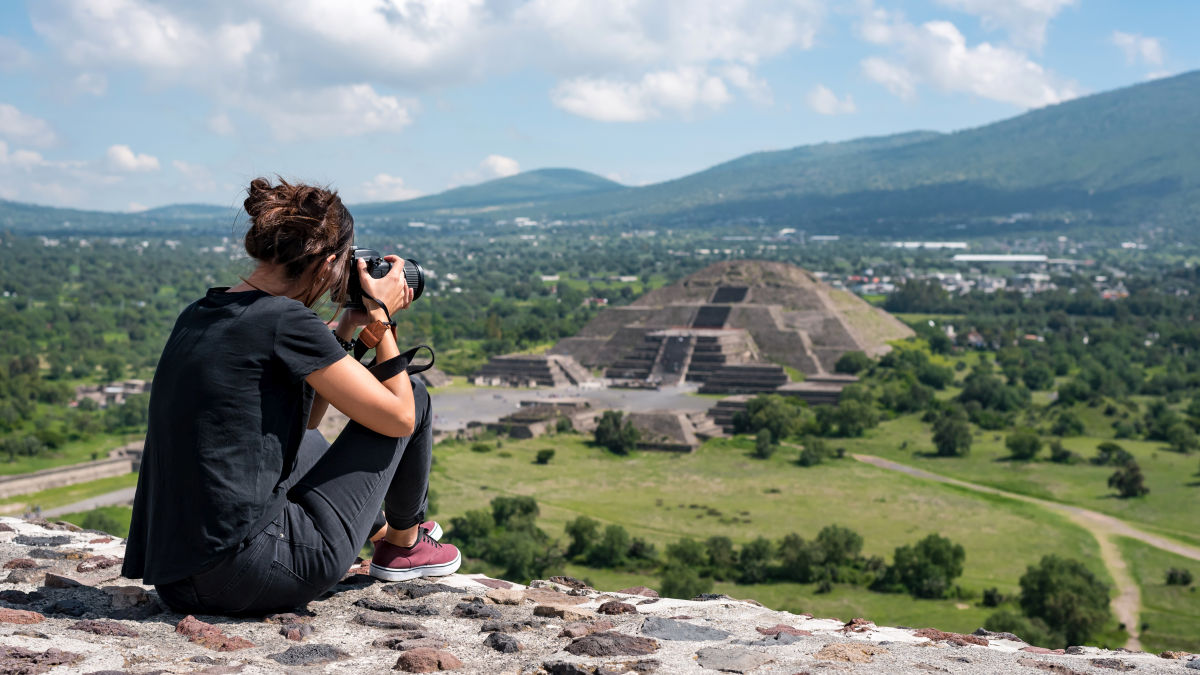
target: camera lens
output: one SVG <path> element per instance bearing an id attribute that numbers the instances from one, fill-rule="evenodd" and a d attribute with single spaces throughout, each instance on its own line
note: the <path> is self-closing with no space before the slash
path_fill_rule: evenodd
<path id="1" fill-rule="evenodd" d="M 407 284 L 413 291 L 413 300 L 419 299 L 424 289 L 425 281 L 424 270 L 416 260 L 410 259 L 406 259 L 403 268 L 405 279 Z"/>

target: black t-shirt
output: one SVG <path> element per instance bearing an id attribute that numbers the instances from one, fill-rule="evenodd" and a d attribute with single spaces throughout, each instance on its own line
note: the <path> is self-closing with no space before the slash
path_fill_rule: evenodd
<path id="1" fill-rule="evenodd" d="M 327 327 L 310 309 L 296 300 L 255 291 L 228 293 L 216 287 L 181 313 L 166 344 L 152 383 L 148 427 L 122 573 L 127 578 L 142 578 L 146 584 L 164 584 L 194 575 L 232 552 L 243 541 L 257 534 L 281 509 L 286 498 L 284 482 L 294 466 L 298 446 L 305 431 L 314 394 L 304 377 L 347 356 Z"/>

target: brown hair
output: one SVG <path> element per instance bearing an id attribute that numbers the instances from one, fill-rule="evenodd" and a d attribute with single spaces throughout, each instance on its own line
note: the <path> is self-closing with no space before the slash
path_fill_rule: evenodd
<path id="1" fill-rule="evenodd" d="M 255 178 L 250 185 L 243 205 L 252 222 L 244 240 L 247 253 L 256 260 L 281 265 L 290 280 L 298 280 L 317 263 L 332 254 L 344 259 L 353 241 L 353 219 L 336 192 L 325 188 L 301 184 L 291 184 L 282 179 L 274 187 L 266 178 Z M 335 262 L 333 276 L 323 275 L 313 279 L 311 293 L 305 296 L 304 303 L 311 307 L 326 290 L 334 289 L 334 296 L 343 295 L 346 281 L 345 264 Z"/>

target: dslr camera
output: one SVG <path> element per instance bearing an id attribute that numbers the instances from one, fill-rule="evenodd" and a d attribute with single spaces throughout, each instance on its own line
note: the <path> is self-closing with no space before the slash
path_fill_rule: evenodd
<path id="1" fill-rule="evenodd" d="M 349 261 L 348 280 L 344 308 L 349 309 L 365 309 L 363 302 L 363 293 L 357 267 L 358 260 L 362 259 L 366 260 L 366 271 L 372 278 L 379 279 L 387 275 L 393 266 L 376 250 L 360 247 L 353 247 Z M 403 262 L 402 270 L 407 284 L 413 291 L 413 301 L 421 296 L 425 283 L 424 270 L 416 260 L 406 258 Z"/>

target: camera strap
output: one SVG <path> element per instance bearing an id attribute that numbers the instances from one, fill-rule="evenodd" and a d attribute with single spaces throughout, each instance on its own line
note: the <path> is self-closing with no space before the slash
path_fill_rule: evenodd
<path id="1" fill-rule="evenodd" d="M 412 375 L 426 371 L 433 366 L 436 358 L 434 350 L 429 345 L 421 344 L 403 352 L 398 356 L 377 365 L 373 359 L 366 367 L 381 381 L 392 378 L 402 370 Z M 363 296 L 375 302 L 384 312 L 387 319 L 387 323 L 394 331 L 395 324 L 385 303 L 370 295 L 364 289 Z M 355 340 L 353 344 L 354 358 L 360 362 L 370 348 L 360 340 Z M 421 349 L 429 351 L 429 362 L 425 364 L 411 365 L 412 360 Z"/>

